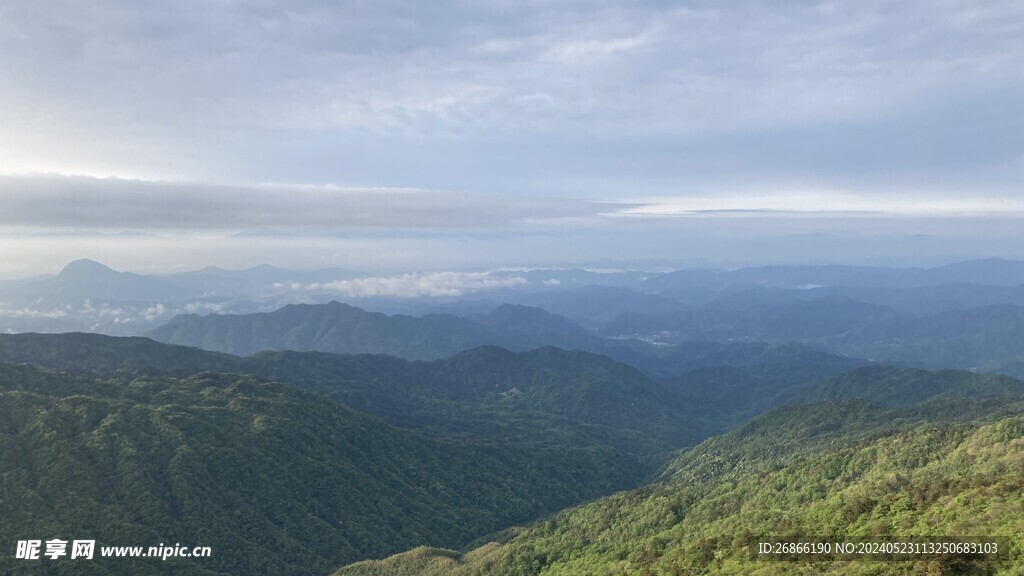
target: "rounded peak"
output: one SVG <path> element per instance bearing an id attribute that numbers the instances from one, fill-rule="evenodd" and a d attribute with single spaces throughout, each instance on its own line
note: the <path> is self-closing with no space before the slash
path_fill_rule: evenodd
<path id="1" fill-rule="evenodd" d="M 107 275 L 112 274 L 116 274 L 116 271 L 96 261 L 88 259 L 80 259 L 72 262 L 66 265 L 59 274 L 60 277 L 79 276 L 87 275 L 92 276 L 99 274 Z"/>

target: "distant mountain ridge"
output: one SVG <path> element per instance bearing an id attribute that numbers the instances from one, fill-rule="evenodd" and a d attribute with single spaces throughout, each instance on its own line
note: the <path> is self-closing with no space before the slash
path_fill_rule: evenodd
<path id="1" fill-rule="evenodd" d="M 746 354 L 739 349 L 751 346 L 758 351 L 765 347 L 755 342 L 684 342 L 674 346 L 653 346 L 637 340 L 603 337 L 564 318 L 533 307 L 503 304 L 486 313 L 460 317 L 448 314 L 428 314 L 423 316 L 385 315 L 336 302 L 322 305 L 291 305 L 273 312 L 243 315 L 182 315 L 147 334 L 158 341 L 245 356 L 265 350 L 315 351 L 352 354 L 385 354 L 413 360 L 441 359 L 482 346 L 497 346 L 513 351 L 524 351 L 549 346 L 601 354 L 635 367 L 654 377 L 672 376 L 697 367 L 717 366 L 726 360 L 715 360 L 715 355 L 734 363 Z M 776 346 L 773 353 L 802 354 L 798 343 L 787 349 Z M 744 314 L 728 313 L 740 323 L 729 330 L 741 331 Z M 838 365 L 860 365 L 834 357 L 832 363 Z M 823 323 L 811 314 L 806 314 L 810 326 Z M 691 317 L 685 313 L 680 316 L 666 316 L 660 321 Z M 783 322 L 785 317 L 775 312 L 771 322 Z M 864 308 L 879 308 L 861 304 L 852 314 Z M 646 323 L 641 329 L 653 329 Z"/>
<path id="2" fill-rule="evenodd" d="M 948 311 L 921 317 L 895 318 L 868 324 L 846 333 L 825 339 L 824 343 L 832 350 L 885 362 L 899 362 L 930 369 L 947 368 L 964 368 L 982 371 L 1002 372 L 1014 376 L 1024 376 L 1013 369 L 1024 355 L 1024 307 L 1008 303 L 981 307 Z"/>
<path id="3" fill-rule="evenodd" d="M 902 316 L 888 308 L 840 297 L 805 300 L 766 300 L 756 297 L 724 298 L 695 309 L 663 315 L 625 314 L 604 326 L 599 333 L 610 336 L 631 336 L 656 338 L 667 343 L 689 340 L 727 341 L 732 340 L 761 341 L 807 341 L 840 334 L 887 318 Z"/>
<path id="4" fill-rule="evenodd" d="M 320 305 L 289 305 L 273 312 L 244 315 L 180 315 L 146 335 L 162 342 L 192 346 L 244 356 L 266 350 L 292 350 L 358 354 L 363 353 L 387 354 L 409 359 L 422 360 L 445 358 L 462 351 L 485 345 L 496 345 L 512 350 L 525 350 L 548 345 L 587 350 L 599 350 L 608 346 L 607 342 L 564 319 L 549 314 L 539 309 L 506 304 L 485 315 L 465 318 L 447 314 L 430 314 L 418 317 L 399 315 L 389 316 L 334 301 Z"/>
<path id="5" fill-rule="evenodd" d="M 458 296 L 364 294 L 349 290 L 368 277 L 346 269 L 292 270 L 263 265 L 241 270 L 230 270 L 211 266 L 197 270 L 157 274 L 121 272 L 89 259 L 70 262 L 60 274 L 16 280 L 0 280 L 0 332 L 44 332 L 85 331 L 128 336 L 140 335 L 179 314 L 215 312 L 237 314 L 263 312 L 298 303 L 321 303 L 344 296 L 347 303 L 372 311 L 416 315 L 437 311 L 480 314 L 504 303 L 539 307 L 591 330 L 602 328 L 622 317 L 632 315 L 662 316 L 700 310 L 716 301 L 769 292 L 776 301 L 818 299 L 841 295 L 870 304 L 892 307 L 898 311 L 919 314 L 1005 303 L 1024 304 L 1024 262 L 987 258 L 931 268 L 891 268 L 856 266 L 764 266 L 731 270 L 713 269 L 684 269 L 671 272 L 647 272 L 624 270 L 539 269 L 488 273 L 500 280 L 515 279 L 513 286 L 503 284 Z M 487 342 L 515 348 L 511 342 Z"/>
<path id="6" fill-rule="evenodd" d="M 96 261 L 83 259 L 72 262 L 63 268 L 53 281 L 51 288 L 59 293 L 105 301 L 111 300 L 138 301 L 169 299 L 174 298 L 174 290 L 172 286 L 156 278 L 127 272 L 118 272 Z"/>
<path id="7" fill-rule="evenodd" d="M 641 283 L 641 290 L 672 296 L 687 295 L 688 291 L 719 290 L 732 286 L 753 285 L 769 288 L 792 288 L 830 286 L 907 288 L 959 283 L 1009 287 L 1024 285 L 1024 261 L 991 258 L 960 262 L 931 268 L 894 268 L 834 265 L 779 265 L 741 268 L 733 270 L 701 269 L 684 269 L 655 276 Z"/>

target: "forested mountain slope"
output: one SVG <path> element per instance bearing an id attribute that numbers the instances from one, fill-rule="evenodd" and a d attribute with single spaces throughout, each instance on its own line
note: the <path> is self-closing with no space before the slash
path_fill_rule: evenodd
<path id="1" fill-rule="evenodd" d="M 247 358 L 154 342 L 143 338 L 116 338 L 86 334 L 40 335 L 0 335 L 0 361 L 23 362 L 46 367 L 125 377 L 143 374 L 187 375 L 199 370 L 253 374 L 266 379 L 293 384 L 359 410 L 380 416 L 395 425 L 445 435 L 456 435 L 503 443 L 614 448 L 648 473 L 660 465 L 671 451 L 697 442 L 721 429 L 726 421 L 710 403 L 682 395 L 655 382 L 633 368 L 594 354 L 549 348 L 517 353 L 494 347 L 482 347 L 432 362 L 415 362 L 382 355 L 349 355 L 309 352 L 263 352 Z"/>
<path id="2" fill-rule="evenodd" d="M 1020 514 L 1024 501 L 1024 403 L 1019 397 L 1006 396 L 984 400 L 942 398 L 893 411 L 856 399 L 780 408 L 728 434 L 710 439 L 678 457 L 659 482 L 559 513 L 529 527 L 504 533 L 493 541 L 465 552 L 421 548 L 380 561 L 362 562 L 339 570 L 335 576 L 438 574 L 470 575 L 647 574 L 1019 574 L 1024 567 L 1024 517 Z M 956 555 L 911 562 L 823 561 L 804 559 L 794 562 L 757 560 L 756 548 L 758 541 L 796 541 L 814 538 L 875 541 L 942 536 L 997 536 L 1013 548 L 1004 556 L 968 563 Z M 922 382 L 910 378 L 889 384 L 914 388 Z"/>
<path id="3" fill-rule="evenodd" d="M 156 377 L 98 379 L 0 363 L 0 473 L 3 479 L 0 538 L 9 544 L 21 539 L 90 538 L 99 545 L 148 546 L 163 542 L 212 547 L 211 560 L 111 560 L 47 565 L 58 574 L 316 574 L 353 560 L 383 555 L 423 543 L 457 547 L 483 534 L 607 493 L 634 480 L 628 462 L 608 463 L 619 456 L 602 449 L 574 450 L 552 445 L 520 447 L 423 437 L 286 385 L 266 383 L 249 376 L 202 373 L 182 378 Z M 3 555 L 0 573 L 31 573 L 38 568 Z"/>

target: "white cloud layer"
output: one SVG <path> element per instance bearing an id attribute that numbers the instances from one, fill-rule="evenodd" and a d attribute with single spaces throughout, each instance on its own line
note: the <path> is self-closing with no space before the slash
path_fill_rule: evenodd
<path id="1" fill-rule="evenodd" d="M 426 297 L 460 297 L 469 293 L 521 286 L 527 284 L 527 280 L 520 276 L 495 275 L 488 272 L 440 272 L 423 274 L 409 274 L 387 277 L 370 277 L 324 283 L 316 283 L 294 287 L 311 292 L 337 294 L 341 296 L 354 298 L 367 297 L 390 297 L 403 298 Z"/>
<path id="2" fill-rule="evenodd" d="M 655 217 L 659 216 L 753 214 L 793 215 L 823 213 L 876 216 L 881 215 L 920 216 L 1007 216 L 1024 214 L 1024 198 L 947 194 L 894 192 L 884 196 L 825 190 L 789 190 L 769 193 L 704 196 L 660 197 L 637 199 L 634 205 L 615 212 L 620 215 Z"/>
<path id="3" fill-rule="evenodd" d="M 453 228 L 496 227 L 566 218 L 593 217 L 603 208 L 600 204 L 574 199 L 507 197 L 483 194 L 412 189 L 377 189 L 267 184 L 246 186 L 150 181 L 53 175 L 0 175 L 0 198 L 4 202 L 0 214 L 0 225 L 122 229 L 172 228 L 183 229 L 241 229 L 271 227 L 330 227 Z"/>

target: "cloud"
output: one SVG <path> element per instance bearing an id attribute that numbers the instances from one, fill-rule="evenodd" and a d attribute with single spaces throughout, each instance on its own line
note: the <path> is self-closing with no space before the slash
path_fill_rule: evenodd
<path id="1" fill-rule="evenodd" d="M 108 1 L 99 10 L 66 0 L 60 22 L 48 17 L 57 7 L 9 6 L 7 28 L 34 32 L 54 41 L 40 44 L 57 69 L 30 71 L 38 83 L 54 83 L 61 73 L 86 85 L 79 97 L 106 113 L 122 102 L 135 104 L 119 115 L 155 112 L 194 124 L 212 122 L 214 128 L 360 126 L 377 131 L 431 131 L 441 124 L 455 130 L 515 129 L 525 123 L 556 121 L 560 128 L 598 120 L 637 120 L 648 111 L 640 103 L 685 113 L 650 117 L 640 128 L 729 123 L 779 115 L 806 119 L 809 107 L 834 119 L 837 113 L 889 105 L 903 95 L 949 81 L 949 72 L 1002 80 L 1014 77 L 1010 65 L 1023 44 L 1012 24 L 1024 11 L 1014 2 L 948 2 L 928 10 L 898 2 L 845 4 L 824 2 L 697 4 L 681 7 L 651 2 L 611 2 L 491 3 L 476 7 L 459 2 L 437 2 L 428 7 L 411 0 L 374 3 L 264 2 L 257 8 L 230 3 L 211 6 L 207 2 L 153 3 L 141 8 Z M 548 94 L 551 107 L 538 119 L 539 109 L 514 105 L 522 96 Z M 8 60 L 28 66 L 32 60 L 12 45 Z M 694 115 L 691 106 L 708 106 L 731 115 Z M 607 118 L 605 112 L 631 110 L 630 118 Z M 104 80 L 131 90 L 123 93 L 101 86 Z M 158 75 L 147 73 L 160 64 L 170 65 Z M 154 99 L 137 101 L 140 91 Z"/>
<path id="2" fill-rule="evenodd" d="M 0 302 L 0 317 L 36 319 L 61 319 L 67 317 L 67 312 L 61 308 L 45 309 L 36 309 L 28 307 L 14 308 L 6 307 Z"/>
<path id="3" fill-rule="evenodd" d="M 992 122 L 975 131 L 977 116 L 1018 117 L 1024 100 L 1024 81 L 1016 70 L 1024 52 L 1024 4 L 1010 0 L 934 2 L 692 2 L 684 4 L 649 1 L 479 2 L 391 0 L 379 2 L 264 1 L 259 3 L 60 1 L 43 3 L 13 2 L 0 7 L 0 64 L 6 80 L 0 88 L 0 171 L 36 170 L 210 181 L 313 181 L 484 190 L 486 184 L 511 190 L 575 189 L 615 174 L 618 195 L 633 187 L 723 173 L 756 176 L 772 167 L 825 176 L 848 165 L 862 170 L 937 142 L 961 143 L 927 158 L 927 168 L 939 168 L 974 149 L 1001 154 L 1021 149 L 1012 123 Z M 799 160 L 835 144 L 838 167 Z M 808 143 L 806 133 L 825 130 L 829 141 Z M 929 138 L 907 137 L 930 125 Z M 955 112 L 987 110 L 967 119 Z M 992 95 L 1005 97 L 993 108 Z M 866 136 L 858 126 L 874 126 Z"/>
<path id="4" fill-rule="evenodd" d="M 892 191 L 888 195 L 866 194 L 828 190 L 796 189 L 755 193 L 720 195 L 697 195 L 677 197 L 658 197 L 638 199 L 633 206 L 625 207 L 613 214 L 628 217 L 699 216 L 747 216 L 756 215 L 778 217 L 806 215 L 859 216 L 897 215 L 914 217 L 923 216 L 975 216 L 1024 215 L 1024 198 L 1012 198 L 990 195 L 919 193 Z"/>
<path id="5" fill-rule="evenodd" d="M 225 307 L 222 303 L 210 302 L 193 302 L 187 304 L 184 308 L 184 313 L 196 314 L 194 313 L 203 314 L 220 313 L 225 311 Z M 162 310 L 160 314 L 164 314 Z"/>
<path id="6" fill-rule="evenodd" d="M 895 231 L 941 228 L 937 220 L 909 222 L 911 215 L 980 215 L 1018 211 L 1024 172 L 1024 133 L 1014 119 L 1024 117 L 1024 4 L 1015 0 L 738 2 L 638 0 L 349 1 L 267 0 L 257 2 L 57 0 L 0 3 L 0 173 L 50 172 L 118 177 L 0 176 L 0 226 L 100 231 L 133 229 L 158 234 L 151 238 L 3 238 L 0 276 L 57 269 L 72 258 L 91 257 L 143 271 L 214 263 L 233 268 L 267 262 L 305 267 L 354 265 L 380 276 L 411 270 L 464 269 L 653 255 L 760 254 L 761 237 L 726 251 L 723 247 L 751 226 L 768 227 L 768 218 L 708 218 L 742 214 L 777 215 L 774 233 L 829 231 L 837 222 L 790 216 L 829 212 L 909 216 L 884 223 Z M 1015 230 L 990 236 L 988 230 L 1008 222 L 968 224 L 988 253 L 1017 250 Z M 231 232 L 255 230 L 266 235 L 221 238 Z M 860 219 L 842 229 L 883 225 Z M 196 234 L 164 234 L 170 229 L 196 230 Z M 952 217 L 942 227 L 968 226 Z"/>
<path id="7" fill-rule="evenodd" d="M 131 321 L 128 317 L 132 313 L 124 307 L 115 307 L 105 303 L 101 303 L 98 307 L 88 300 L 83 301 L 82 306 L 78 313 L 87 316 L 97 316 L 103 318 L 108 317 L 113 318 L 115 322 L 127 322 Z"/>
<path id="8" fill-rule="evenodd" d="M 469 293 L 527 285 L 527 280 L 520 276 L 501 276 L 486 272 L 463 273 L 457 272 L 440 272 L 425 274 L 409 274 L 387 277 L 372 277 L 304 285 L 302 289 L 311 292 L 333 293 L 347 297 L 392 297 L 403 298 L 426 297 L 459 297 Z"/>
<path id="9" fill-rule="evenodd" d="M 146 321 L 154 321 L 160 319 L 168 314 L 169 310 L 161 303 L 146 308 L 141 314 Z"/>
<path id="10" fill-rule="evenodd" d="M 0 192 L 4 205 L 0 215 L 0 225 L 93 228 L 239 229 L 273 227 L 330 227 L 455 228 L 500 227 L 538 221 L 593 217 L 601 211 L 602 205 L 586 201 L 554 198 L 512 198 L 482 194 L 412 189 L 379 189 L 265 184 L 248 186 L 148 181 L 52 175 L 0 175 Z"/>

